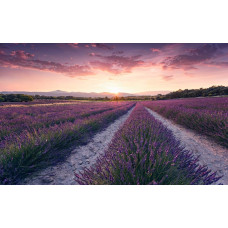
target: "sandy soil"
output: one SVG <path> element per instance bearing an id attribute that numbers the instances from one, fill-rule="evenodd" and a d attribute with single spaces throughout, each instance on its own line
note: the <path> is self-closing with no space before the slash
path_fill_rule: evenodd
<path id="1" fill-rule="evenodd" d="M 103 154 L 107 150 L 110 143 L 114 135 L 127 119 L 133 110 L 133 108 L 111 124 L 105 129 L 103 131 L 96 134 L 87 145 L 76 147 L 72 152 L 68 159 L 63 163 L 53 167 L 49 167 L 34 175 L 24 180 L 21 184 L 36 185 L 48 184 L 53 185 L 68 185 L 77 184 L 73 177 L 75 177 L 74 173 L 81 171 L 85 168 L 88 168 L 95 163 L 99 155 Z"/>
<path id="2" fill-rule="evenodd" d="M 154 116 L 154 117 L 162 122 L 166 127 L 172 131 L 174 135 L 180 142 L 183 147 L 192 152 L 197 156 L 200 155 L 199 162 L 202 165 L 206 165 L 213 171 L 217 171 L 218 174 L 223 176 L 216 184 L 222 183 L 228 185 L 228 149 L 225 148 L 217 144 L 211 140 L 207 137 L 199 134 L 189 129 L 187 129 L 163 117 L 157 113 L 147 108 L 146 108 L 150 114 Z"/>

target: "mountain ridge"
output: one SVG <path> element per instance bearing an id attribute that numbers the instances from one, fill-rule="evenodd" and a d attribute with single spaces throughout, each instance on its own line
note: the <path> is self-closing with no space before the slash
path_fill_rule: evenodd
<path id="1" fill-rule="evenodd" d="M 101 93 L 95 92 L 70 92 L 59 90 L 54 90 L 56 91 L 42 92 L 37 92 L 19 91 L 4 91 L 0 92 L 0 93 L 5 94 L 23 94 L 30 95 L 57 96 L 65 96 L 84 97 L 110 97 L 108 98 L 115 96 L 125 97 L 130 96 L 142 96 L 162 94 L 166 94 L 172 91 L 150 91 L 138 93 L 129 93 L 119 92 L 118 94 L 107 92 L 99 92 Z"/>

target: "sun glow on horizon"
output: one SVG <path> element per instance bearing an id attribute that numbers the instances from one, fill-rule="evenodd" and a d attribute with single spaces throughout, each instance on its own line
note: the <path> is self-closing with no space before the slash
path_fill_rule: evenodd
<path id="1" fill-rule="evenodd" d="M 119 87 L 118 83 L 114 82 L 110 83 L 109 81 L 106 85 L 103 85 L 104 88 L 106 88 L 107 92 L 112 93 L 116 95 L 117 95 L 121 92 L 122 92 L 120 87 Z"/>
<path id="2" fill-rule="evenodd" d="M 116 95 L 120 92 L 118 88 L 117 87 L 113 87 L 109 89 L 109 92 L 112 93 L 116 94 Z"/>

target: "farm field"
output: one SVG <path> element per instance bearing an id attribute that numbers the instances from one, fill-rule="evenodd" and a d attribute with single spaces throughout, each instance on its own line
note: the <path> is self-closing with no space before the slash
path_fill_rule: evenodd
<path id="1" fill-rule="evenodd" d="M 64 160 L 68 155 L 69 151 L 65 150 L 71 146 L 86 143 L 91 135 L 105 127 L 114 120 L 125 113 L 134 106 L 134 102 L 93 102 L 88 103 L 68 104 L 45 106 L 11 107 L 1 108 L 0 133 L 0 184 L 15 184 L 25 177 L 33 172 L 43 168 L 57 163 Z"/>
<path id="2" fill-rule="evenodd" d="M 211 184 L 220 179 L 215 175 L 217 174 L 212 172 L 205 166 L 197 165 L 198 159 L 193 157 L 192 153 L 182 148 L 171 132 L 166 128 L 149 113 L 142 104 L 138 103 L 131 115 L 120 130 L 118 131 L 109 148 L 103 156 L 98 161 L 95 166 L 85 170 L 84 172 L 76 175 L 77 181 L 81 184 L 156 184 L 173 184 Z"/>
<path id="3" fill-rule="evenodd" d="M 197 99 L 195 98 L 183 99 L 167 100 L 151 102 L 146 102 L 145 106 L 167 118 L 172 120 L 175 122 L 200 133 L 201 134 L 206 135 L 210 137 L 218 143 L 228 148 L 228 97 L 221 97 L 219 98 L 205 98 Z"/>
<path id="4" fill-rule="evenodd" d="M 150 110 L 154 111 L 164 117 L 204 135 L 208 136 L 225 148 L 227 144 L 227 104 L 228 98 L 206 98 L 204 99 L 191 99 L 135 102 L 85 102 L 47 103 L 23 106 L 6 106 L 0 107 L 0 184 L 7 184 L 166 184 L 176 185 L 181 184 L 213 184 L 218 183 L 224 172 L 217 173 L 218 169 L 210 164 L 210 159 L 202 163 L 198 154 L 193 153 L 192 148 L 186 148 L 180 143 L 181 139 L 165 126 L 165 120 L 157 119 Z M 209 149 L 206 153 L 213 153 Z"/>

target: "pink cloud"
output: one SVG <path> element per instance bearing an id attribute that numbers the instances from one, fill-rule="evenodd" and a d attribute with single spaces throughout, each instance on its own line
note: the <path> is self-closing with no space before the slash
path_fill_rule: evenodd
<path id="1" fill-rule="evenodd" d="M 77 65 L 79 64 L 71 65 L 65 65 L 57 62 L 41 60 L 31 58 L 35 55 L 28 53 L 26 53 L 22 51 L 15 51 L 8 55 L 7 55 L 3 53 L 0 54 L 0 66 L 14 68 L 22 68 L 46 71 L 58 73 L 62 73 L 68 76 L 72 77 L 81 76 L 92 75 L 94 74 L 90 67 L 86 65 Z"/>
<path id="2" fill-rule="evenodd" d="M 207 66 L 214 67 L 228 67 L 228 62 L 224 61 L 219 61 L 221 62 L 217 61 L 212 61 L 208 63 Z"/>
<path id="3" fill-rule="evenodd" d="M 69 43 L 68 45 L 74 48 L 79 48 L 78 43 Z"/>
<path id="4" fill-rule="evenodd" d="M 98 48 L 106 50 L 112 50 L 115 48 L 106 44 L 98 43 L 93 43 L 92 42 L 91 47 Z"/>
<path id="5" fill-rule="evenodd" d="M 12 51 L 10 55 L 20 59 L 25 59 L 23 60 L 28 59 L 34 57 L 34 54 L 26 53 L 26 52 L 22 50 L 18 50 L 16 51 Z"/>
<path id="6" fill-rule="evenodd" d="M 114 64 L 106 62 L 96 61 L 91 62 L 89 63 L 91 64 L 93 68 L 104 71 L 106 71 L 113 74 L 117 74 L 121 73 L 121 69 L 117 68 L 119 67 L 114 65 Z"/>
<path id="7" fill-rule="evenodd" d="M 145 65 L 144 61 L 140 60 L 140 56 L 126 56 L 114 55 L 106 56 L 98 54 L 93 52 L 88 55 L 95 58 L 95 60 L 88 63 L 88 65 L 77 65 L 79 64 L 69 65 L 68 63 L 64 64 L 56 62 L 37 59 L 34 59 L 34 55 L 30 53 L 23 51 L 12 51 L 9 55 L 5 54 L 6 53 L 1 52 L 0 57 L 0 66 L 8 67 L 13 68 L 21 68 L 30 69 L 60 73 L 64 74 L 71 77 L 91 75 L 95 74 L 93 70 L 100 70 L 108 72 L 113 74 L 130 73 L 135 68 L 140 67 Z"/>
<path id="8" fill-rule="evenodd" d="M 162 51 L 159 49 L 153 48 L 149 49 L 153 52 L 157 52 L 158 53 Z"/>
<path id="9" fill-rule="evenodd" d="M 173 56 L 166 57 L 161 63 L 163 69 L 173 68 L 171 69 L 181 69 L 188 70 L 197 69 L 195 66 L 195 65 L 207 63 L 205 62 L 215 57 L 218 50 L 218 48 L 216 45 L 212 44 L 205 44 L 197 48 L 189 50 L 186 54 L 182 54 Z"/>
<path id="10" fill-rule="evenodd" d="M 88 54 L 90 55 L 88 56 L 93 56 L 97 55 L 93 52 Z"/>
<path id="11" fill-rule="evenodd" d="M 174 76 L 172 75 L 166 75 L 162 76 L 162 79 L 166 81 L 168 81 L 172 80 Z"/>
<path id="12" fill-rule="evenodd" d="M 90 63 L 92 66 L 93 67 L 100 70 L 109 72 L 115 74 L 126 73 L 130 73 L 132 70 L 133 69 L 137 67 L 143 66 L 144 63 L 145 62 L 139 59 L 142 56 L 130 56 L 130 57 L 114 55 L 108 56 L 98 55 L 94 55 L 97 57 L 101 59 L 102 60 L 94 61 L 90 62 Z"/>

